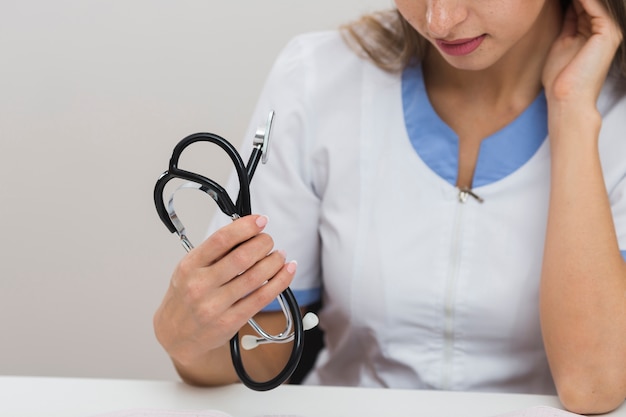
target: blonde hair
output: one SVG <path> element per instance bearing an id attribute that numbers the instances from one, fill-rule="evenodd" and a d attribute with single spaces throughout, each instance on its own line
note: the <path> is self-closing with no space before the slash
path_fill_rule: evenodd
<path id="1" fill-rule="evenodd" d="M 392 72 L 397 72 L 401 71 L 412 62 L 422 58 L 426 48 L 426 41 L 406 21 L 396 9 L 376 12 L 362 17 L 358 20 L 345 25 L 341 27 L 343 36 L 346 41 L 357 53 L 369 59 L 382 69 Z"/>
<path id="2" fill-rule="evenodd" d="M 345 40 L 356 52 L 372 61 L 379 67 L 390 72 L 399 72 L 413 63 L 421 61 L 427 48 L 427 42 L 403 17 L 395 8 L 366 15 L 355 21 L 342 26 L 341 30 Z M 616 22 L 620 26 L 623 38 L 626 33 L 626 0 L 602 0 Z M 626 45 L 623 39 L 614 59 L 614 67 L 622 77 L 626 79 Z M 563 7 L 567 7 L 572 0 L 561 0 Z"/>

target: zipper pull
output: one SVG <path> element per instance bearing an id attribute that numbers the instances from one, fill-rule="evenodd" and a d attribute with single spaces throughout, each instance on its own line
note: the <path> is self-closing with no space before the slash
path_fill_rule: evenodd
<path id="1" fill-rule="evenodd" d="M 485 200 L 473 192 L 471 188 L 467 187 L 461 187 L 463 188 L 459 188 L 459 193 L 458 198 L 459 202 L 464 203 L 467 201 L 469 196 L 470 196 L 477 200 L 479 203 L 483 203 L 484 201 Z"/>

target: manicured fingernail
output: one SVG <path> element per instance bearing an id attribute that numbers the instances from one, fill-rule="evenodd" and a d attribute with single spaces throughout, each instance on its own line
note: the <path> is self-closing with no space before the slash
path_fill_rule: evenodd
<path id="1" fill-rule="evenodd" d="M 283 250 L 281 249 L 276 251 L 284 257 L 282 258 L 286 258 L 286 252 Z"/>
<path id="2" fill-rule="evenodd" d="M 257 226 L 261 228 L 266 226 L 267 222 L 268 224 L 269 219 L 267 216 L 263 215 L 259 216 L 258 216 L 255 222 L 256 222 Z"/>
<path id="3" fill-rule="evenodd" d="M 287 265 L 287 271 L 292 274 L 295 273 L 295 272 L 297 268 L 297 261 L 293 260 L 294 261 L 290 261 Z"/>

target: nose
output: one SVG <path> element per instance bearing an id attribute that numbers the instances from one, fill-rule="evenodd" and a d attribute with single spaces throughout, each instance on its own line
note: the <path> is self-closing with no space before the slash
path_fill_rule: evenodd
<path id="1" fill-rule="evenodd" d="M 452 29 L 467 18 L 468 11 L 462 0 L 429 0 L 426 16 L 428 30 L 433 37 L 438 38 L 445 38 L 449 36 L 452 31 Z"/>

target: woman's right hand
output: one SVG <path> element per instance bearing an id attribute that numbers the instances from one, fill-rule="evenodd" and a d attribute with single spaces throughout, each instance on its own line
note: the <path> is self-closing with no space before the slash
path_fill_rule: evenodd
<path id="1" fill-rule="evenodd" d="M 154 317 L 154 327 L 157 338 L 175 363 L 178 369 L 208 365 L 211 352 L 228 345 L 229 339 L 252 317 L 281 293 L 290 283 L 295 273 L 296 262 L 285 263 L 284 252 L 273 250 L 273 239 L 263 231 L 268 220 L 266 216 L 250 215 L 235 221 L 217 231 L 186 255 L 176 267 L 164 298 Z M 206 376 L 208 381 L 221 381 L 221 375 Z M 233 372 L 227 372 L 225 383 L 233 376 Z M 222 358 L 220 368 L 224 367 Z"/>

